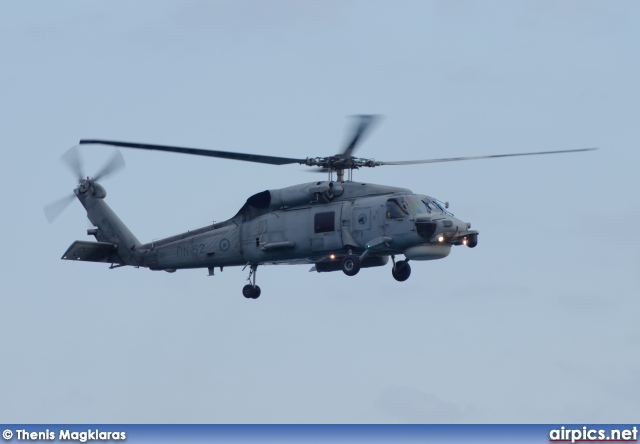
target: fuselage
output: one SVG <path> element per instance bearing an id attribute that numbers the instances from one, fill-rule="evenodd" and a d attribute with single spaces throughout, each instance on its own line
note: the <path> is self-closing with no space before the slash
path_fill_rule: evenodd
<path id="1" fill-rule="evenodd" d="M 401 188 L 347 181 L 339 183 L 317 182 L 299 185 L 279 190 L 266 191 L 252 196 L 234 217 L 226 221 L 140 246 L 135 253 L 140 265 L 159 270 L 173 270 L 187 268 L 207 268 L 264 264 L 309 263 L 318 264 L 318 271 L 332 271 L 330 262 L 347 254 L 361 254 L 368 250 L 366 266 L 384 265 L 390 255 L 405 254 L 407 259 L 418 260 L 440 259 L 448 255 L 452 245 L 461 245 L 477 238 L 477 232 L 470 230 L 470 225 L 456 218 L 436 199 Z"/>

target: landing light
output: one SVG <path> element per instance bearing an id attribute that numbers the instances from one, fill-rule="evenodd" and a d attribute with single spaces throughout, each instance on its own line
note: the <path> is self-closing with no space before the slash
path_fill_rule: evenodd
<path id="1" fill-rule="evenodd" d="M 439 236 L 438 239 L 439 242 L 443 242 L 444 240 L 444 236 Z"/>
<path id="2" fill-rule="evenodd" d="M 331 260 L 334 260 L 336 256 L 333 254 L 331 254 L 330 257 Z"/>
<path id="3" fill-rule="evenodd" d="M 467 238 L 463 238 L 462 242 L 464 246 L 465 245 L 466 246 L 468 242 Z"/>

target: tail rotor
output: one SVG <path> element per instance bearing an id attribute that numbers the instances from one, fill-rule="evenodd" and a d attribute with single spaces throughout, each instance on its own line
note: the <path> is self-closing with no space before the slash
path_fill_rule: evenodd
<path id="1" fill-rule="evenodd" d="M 83 162 L 77 146 L 73 146 L 59 158 L 71 171 L 78 180 L 77 189 L 81 192 L 85 192 L 99 179 L 105 178 L 119 171 L 125 167 L 124 159 L 121 153 L 117 150 L 94 177 L 86 176 L 83 170 Z M 50 224 L 69 206 L 76 196 L 75 192 L 55 201 L 45 206 L 44 209 L 45 216 Z"/>

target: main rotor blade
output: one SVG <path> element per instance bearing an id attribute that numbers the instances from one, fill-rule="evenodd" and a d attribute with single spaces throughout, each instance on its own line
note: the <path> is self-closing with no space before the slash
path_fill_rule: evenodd
<path id="1" fill-rule="evenodd" d="M 76 195 L 71 194 L 49 204 L 44 207 L 45 216 L 50 223 L 60 215 L 74 199 Z"/>
<path id="2" fill-rule="evenodd" d="M 68 166 L 74 174 L 78 180 L 85 178 L 82 169 L 82 160 L 79 153 L 77 146 L 73 146 L 63 154 L 59 159 Z"/>
<path id="3" fill-rule="evenodd" d="M 307 159 L 298 159 L 282 157 L 270 156 L 252 154 L 200 149 L 161 145 L 136 143 L 91 139 L 84 139 L 79 142 L 81 144 L 100 144 L 116 146 L 120 147 L 162 151 L 213 157 L 270 164 L 274 165 L 295 164 L 293 163 L 305 164 Z"/>
<path id="4" fill-rule="evenodd" d="M 354 127 L 354 133 L 352 137 L 351 141 L 345 148 L 341 155 L 344 158 L 350 158 L 357 147 L 359 142 L 366 132 L 368 128 L 370 128 L 375 121 L 379 119 L 379 115 L 358 115 L 359 120 L 359 124 Z"/>
<path id="5" fill-rule="evenodd" d="M 97 181 L 101 178 L 106 177 L 116 172 L 125 167 L 124 159 L 121 153 L 117 149 L 112 157 L 94 177 L 94 180 Z"/>
<path id="6" fill-rule="evenodd" d="M 432 163 L 447 162 L 469 160 L 496 158 L 521 156 L 540 155 L 564 153 L 569 153 L 589 151 L 597 150 L 599 148 L 585 148 L 581 149 L 538 152 L 525 153 L 505 154 L 481 156 L 446 158 L 436 159 L 420 160 L 398 161 L 376 161 L 375 166 L 388 165 L 402 165 L 421 164 Z"/>

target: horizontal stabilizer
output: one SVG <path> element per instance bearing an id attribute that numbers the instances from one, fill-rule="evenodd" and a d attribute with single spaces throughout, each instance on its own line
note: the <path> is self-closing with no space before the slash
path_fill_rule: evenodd
<path id="1" fill-rule="evenodd" d="M 63 255 L 61 259 L 67 260 L 95 262 L 116 263 L 120 263 L 121 261 L 116 253 L 117 249 L 117 245 L 113 243 L 103 242 L 75 241 L 67 250 Z"/>

